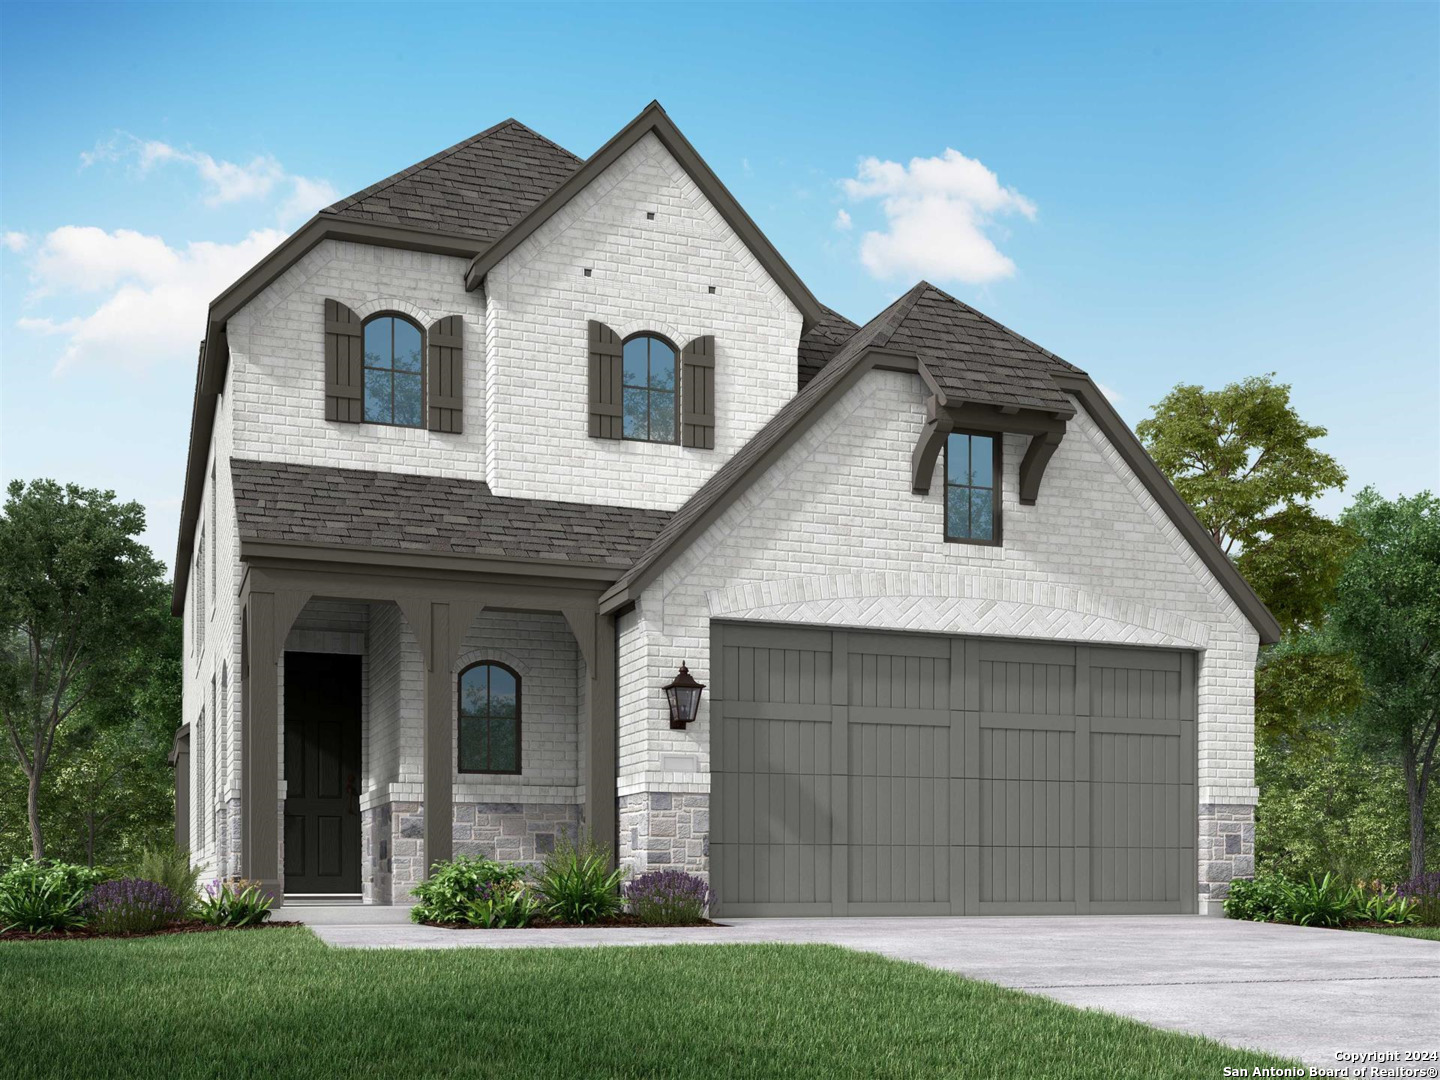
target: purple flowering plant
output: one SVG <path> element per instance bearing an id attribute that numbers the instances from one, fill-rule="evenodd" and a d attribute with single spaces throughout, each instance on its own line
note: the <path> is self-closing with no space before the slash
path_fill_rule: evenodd
<path id="1" fill-rule="evenodd" d="M 710 887 L 705 879 L 679 870 L 649 871 L 633 879 L 626 888 L 626 898 L 632 911 L 645 925 L 685 925 L 702 921 L 711 899 Z"/>
<path id="2" fill-rule="evenodd" d="M 1395 893 L 1399 898 L 1413 901 L 1415 921 L 1426 926 L 1440 926 L 1440 871 L 1433 871 L 1418 876 L 1396 886 Z"/>
<path id="3" fill-rule="evenodd" d="M 185 907 L 166 886 L 141 878 L 122 878 L 101 883 L 91 892 L 84 905 L 84 914 L 89 927 L 102 933 L 135 933 L 159 929 L 180 917 Z"/>

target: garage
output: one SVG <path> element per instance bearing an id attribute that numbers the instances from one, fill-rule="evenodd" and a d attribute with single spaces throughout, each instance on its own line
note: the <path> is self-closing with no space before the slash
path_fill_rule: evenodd
<path id="1" fill-rule="evenodd" d="M 1184 913 L 1196 911 L 1196 738 L 1195 655 L 1185 651 L 982 638 L 712 622 L 711 865 L 716 914 L 728 916 L 1115 914 Z"/>

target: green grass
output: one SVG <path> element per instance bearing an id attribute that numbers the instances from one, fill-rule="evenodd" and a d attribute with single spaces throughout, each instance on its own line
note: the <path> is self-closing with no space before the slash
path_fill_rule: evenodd
<path id="1" fill-rule="evenodd" d="M 123 1076 L 128 1079 L 207 1077 L 417 1078 L 422 1077 L 969 1077 L 1073 1080 L 1223 1076 L 1223 1067 L 1292 1064 L 928 969 L 829 946 L 743 945 L 521 950 L 367 951 L 330 950 L 305 930 L 278 930 L 133 939 L 0 944 L 0 1061 L 8 1078 Z"/>
<path id="2" fill-rule="evenodd" d="M 1404 927 L 1370 928 L 1358 928 L 1365 932 L 1407 937 L 1433 941 L 1440 941 L 1440 927 L 1402 926 Z"/>

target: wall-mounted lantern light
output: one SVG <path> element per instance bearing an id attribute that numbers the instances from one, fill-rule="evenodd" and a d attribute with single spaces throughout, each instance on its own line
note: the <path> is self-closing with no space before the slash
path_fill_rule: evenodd
<path id="1" fill-rule="evenodd" d="M 670 728 L 675 729 L 684 729 L 688 723 L 694 721 L 698 715 L 699 703 L 706 685 L 696 682 L 687 669 L 683 662 L 674 680 L 664 688 L 669 705 L 670 715 Z"/>

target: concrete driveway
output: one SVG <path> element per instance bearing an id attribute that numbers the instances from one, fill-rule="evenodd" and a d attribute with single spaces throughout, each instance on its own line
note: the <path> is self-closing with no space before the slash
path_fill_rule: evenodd
<path id="1" fill-rule="evenodd" d="M 719 928 L 491 931 L 449 931 L 407 924 L 346 925 L 316 913 L 309 919 L 320 938 L 335 946 L 420 948 L 749 943 L 754 942 L 828 943 L 914 962 L 1054 998 L 1073 1005 L 1125 1015 L 1159 1027 L 1204 1035 L 1235 1046 L 1261 1048 L 1318 1066 L 1336 1066 L 1338 1052 L 1440 1051 L 1440 943 L 1359 933 L 1238 922 L 1194 916 L 1034 918 L 736 919 Z M 284 917 L 306 917 L 293 907 Z"/>

